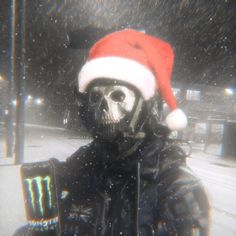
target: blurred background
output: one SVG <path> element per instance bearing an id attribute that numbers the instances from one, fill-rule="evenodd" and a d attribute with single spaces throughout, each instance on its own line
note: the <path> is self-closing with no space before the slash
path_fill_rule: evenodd
<path id="1" fill-rule="evenodd" d="M 7 1 L 1 0 L 0 18 L 1 22 L 0 67 L 0 122 L 8 122 L 9 127 L 9 119 L 15 119 L 17 106 L 25 106 L 20 111 L 25 113 L 21 115 L 27 123 L 62 126 L 69 128 L 81 128 L 78 119 L 75 102 L 76 76 L 87 54 L 89 47 L 97 40 L 109 32 L 126 28 L 134 28 L 164 39 L 173 45 L 175 53 L 175 64 L 172 78 L 174 89 L 180 105 L 189 116 L 189 128 L 184 135 L 191 140 L 201 142 L 220 141 L 225 121 L 235 119 L 236 70 L 235 66 L 236 56 L 236 4 L 234 0 L 193 1 L 189 0 L 169 1 L 152 0 L 116 1 L 104 0 L 78 1 L 74 0 L 20 1 Z M 213 139 L 211 132 L 217 133 Z"/>
<path id="2" fill-rule="evenodd" d="M 76 84 L 78 72 L 86 59 L 88 50 L 92 44 L 107 33 L 126 28 L 133 28 L 161 38 L 167 41 L 173 46 L 175 53 L 175 61 L 172 79 L 172 86 L 180 107 L 188 115 L 189 125 L 184 131 L 172 134 L 173 137 L 190 141 L 193 151 L 188 162 L 201 178 L 206 186 L 212 201 L 213 213 L 212 235 L 236 235 L 236 229 L 233 223 L 236 218 L 236 171 L 236 65 L 236 0 L 213 0 L 209 1 L 199 0 L 131 0 L 127 1 L 103 0 L 0 0 L 0 169 L 0 193 L 8 191 L 10 195 L 0 197 L 1 212 L 0 219 L 4 218 L 5 222 L 0 223 L 1 235 L 11 235 L 15 228 L 25 221 L 22 198 L 14 199 L 15 184 L 9 192 L 11 183 L 16 184 L 15 180 L 19 181 L 18 163 L 45 160 L 53 156 L 63 160 L 75 151 L 78 147 L 91 140 L 78 115 L 76 96 Z M 18 213 L 9 212 L 5 206 L 11 206 L 13 201 Z"/>

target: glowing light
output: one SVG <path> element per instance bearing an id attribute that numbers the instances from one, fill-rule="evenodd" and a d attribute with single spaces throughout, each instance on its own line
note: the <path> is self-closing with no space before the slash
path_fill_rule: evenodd
<path id="1" fill-rule="evenodd" d="M 38 98 L 38 99 L 35 100 L 35 103 L 38 105 L 42 105 L 43 103 L 43 99 Z"/>
<path id="2" fill-rule="evenodd" d="M 14 106 L 17 106 L 17 100 L 13 100 L 12 102 Z"/>
<path id="3" fill-rule="evenodd" d="M 44 178 L 44 181 L 46 181 L 48 193 L 49 199 L 49 208 L 53 207 L 52 206 L 52 198 L 50 188 L 51 180 L 52 179 L 48 176 Z"/>
<path id="4" fill-rule="evenodd" d="M 233 89 L 229 88 L 226 88 L 225 90 L 226 94 L 231 95 L 235 94 L 234 93 Z"/>
<path id="5" fill-rule="evenodd" d="M 39 208 L 39 210 L 42 216 L 44 215 L 43 196 L 44 192 L 46 192 L 48 195 L 48 205 L 50 209 L 52 206 L 52 196 L 50 187 L 51 185 L 51 180 L 50 176 L 43 177 L 39 176 L 35 176 L 37 177 L 25 179 L 25 181 L 27 184 L 27 188 L 29 193 L 31 205 L 33 209 L 34 212 L 36 212 L 36 206 L 40 207 Z M 34 190 L 34 184 L 36 185 L 37 191 L 35 194 Z M 43 191 L 44 186 L 46 187 L 45 191 L 44 191 Z M 46 183 L 46 186 L 43 184 Z M 37 200 L 36 198 L 37 196 Z"/>
<path id="6" fill-rule="evenodd" d="M 31 205 L 34 211 L 35 211 L 34 195 L 33 186 L 33 179 L 25 179 L 25 180 L 28 185 L 28 189 L 30 196 Z"/>
<path id="7" fill-rule="evenodd" d="M 30 95 L 28 95 L 27 98 L 28 101 L 30 101 L 34 98 Z"/>
<path id="8" fill-rule="evenodd" d="M 44 214 L 43 201 L 43 190 L 41 182 L 43 181 L 43 178 L 39 176 L 35 178 L 35 180 L 37 184 L 38 191 L 39 197 L 39 203 L 40 211 L 42 215 Z"/>
<path id="9" fill-rule="evenodd" d="M 68 119 L 63 119 L 63 123 L 65 126 L 68 122 Z"/>

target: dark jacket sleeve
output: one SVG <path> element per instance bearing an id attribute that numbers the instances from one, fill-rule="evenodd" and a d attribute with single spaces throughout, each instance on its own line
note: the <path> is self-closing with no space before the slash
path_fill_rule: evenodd
<path id="1" fill-rule="evenodd" d="M 156 226 L 158 234 L 156 235 L 196 235 L 203 236 L 208 235 L 209 223 L 209 205 L 206 193 L 200 181 L 186 165 L 183 151 L 178 147 L 173 146 L 165 150 L 161 155 L 159 180 L 158 187 L 158 196 L 157 222 Z"/>
<path id="2" fill-rule="evenodd" d="M 92 148 L 91 149 L 91 144 L 87 144 L 89 145 L 84 146 L 79 149 L 73 154 L 64 162 L 61 165 L 61 174 L 60 172 L 61 185 L 64 190 L 69 192 L 69 194 L 73 199 L 71 200 L 76 200 L 76 198 L 84 197 L 83 196 L 83 194 L 87 195 L 87 189 L 89 189 L 90 181 L 90 174 L 93 169 L 92 168 L 92 164 L 94 164 L 92 158 L 91 152 Z M 86 194 L 85 192 L 85 187 L 86 188 Z"/>

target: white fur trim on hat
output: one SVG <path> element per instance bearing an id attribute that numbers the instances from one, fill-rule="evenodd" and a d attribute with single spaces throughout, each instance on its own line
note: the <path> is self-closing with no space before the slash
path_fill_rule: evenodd
<path id="1" fill-rule="evenodd" d="M 184 129 L 187 125 L 187 118 L 184 112 L 180 109 L 176 109 L 169 113 L 165 121 L 170 130 L 179 130 Z"/>
<path id="2" fill-rule="evenodd" d="M 152 97 L 155 93 L 156 89 L 156 85 L 155 78 L 151 71 L 143 65 L 133 60 L 120 57 L 100 57 L 102 58 L 97 58 L 87 62 L 82 68 L 79 74 L 78 80 L 79 86 L 79 90 L 81 93 L 85 92 L 89 83 L 98 78 L 104 78 L 114 80 L 116 79 L 122 81 L 126 82 L 136 87 L 140 91 L 143 96 L 145 100 L 147 100 Z"/>

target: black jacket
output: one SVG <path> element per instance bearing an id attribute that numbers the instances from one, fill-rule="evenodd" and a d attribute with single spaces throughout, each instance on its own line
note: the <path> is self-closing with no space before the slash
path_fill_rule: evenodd
<path id="1" fill-rule="evenodd" d="M 65 235 L 81 235 L 110 236 L 125 235 L 129 236 L 140 235 L 153 235 L 157 236 L 166 235 L 207 235 L 209 224 L 208 214 L 209 212 L 209 204 L 204 190 L 199 180 L 186 165 L 185 154 L 180 148 L 161 138 L 155 137 L 147 138 L 141 143 L 137 143 L 124 154 L 119 152 L 116 147 L 98 141 L 94 141 L 90 144 L 81 148 L 70 157 L 62 166 L 61 178 L 63 189 L 69 193 L 66 207 L 65 208 Z"/>

